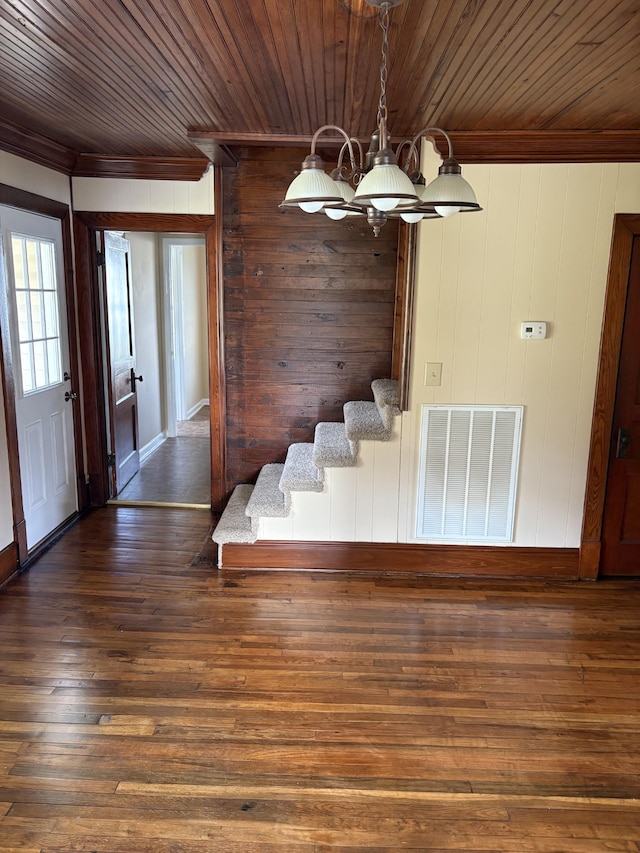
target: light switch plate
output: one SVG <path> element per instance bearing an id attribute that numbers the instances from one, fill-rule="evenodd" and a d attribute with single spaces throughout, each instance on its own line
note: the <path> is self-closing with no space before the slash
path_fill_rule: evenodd
<path id="1" fill-rule="evenodd" d="M 441 386 L 442 364 L 433 362 L 431 363 L 425 363 L 424 385 L 428 386 Z"/>

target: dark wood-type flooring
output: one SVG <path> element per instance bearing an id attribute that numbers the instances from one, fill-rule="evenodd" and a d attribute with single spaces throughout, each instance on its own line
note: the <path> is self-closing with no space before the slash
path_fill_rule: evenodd
<path id="1" fill-rule="evenodd" d="M 640 851 L 640 582 L 587 583 L 466 580 L 317 573 L 217 571 L 191 566 L 210 525 L 209 513 L 196 510 L 108 507 L 88 515 L 0 595 L 0 850 L 36 853 L 199 853 L 441 851 L 536 853 Z"/>
<path id="2" fill-rule="evenodd" d="M 168 438 L 143 462 L 139 471 L 117 496 L 116 500 L 142 502 L 201 504 L 211 506 L 210 439 L 205 436 L 179 436 L 175 438 Z"/>

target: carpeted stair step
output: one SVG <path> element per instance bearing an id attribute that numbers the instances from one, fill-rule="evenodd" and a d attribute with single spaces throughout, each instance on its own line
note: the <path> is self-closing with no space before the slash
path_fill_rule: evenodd
<path id="1" fill-rule="evenodd" d="M 371 384 L 375 403 L 378 408 L 382 421 L 390 431 L 393 427 L 393 422 L 396 416 L 401 414 L 398 404 L 399 402 L 399 396 L 398 381 L 389 379 L 376 379 Z"/>
<path id="2" fill-rule="evenodd" d="M 284 494 L 280 489 L 280 482 L 285 465 L 281 463 L 273 463 L 263 466 L 259 474 L 253 491 L 245 509 L 245 514 L 255 520 L 261 517 L 288 517 L 290 509 L 290 494 Z"/>
<path id="3" fill-rule="evenodd" d="M 255 488 L 249 484 L 240 484 L 235 488 L 227 505 L 221 516 L 212 536 L 213 541 L 220 545 L 231 542 L 242 543 L 252 543 L 256 541 L 257 536 L 252 527 L 251 519 L 244 512 Z"/>
<path id="4" fill-rule="evenodd" d="M 282 493 L 289 493 L 295 491 L 322 492 L 324 487 L 324 480 L 323 471 L 318 468 L 313 461 L 314 445 L 310 443 L 293 443 L 288 449 L 279 486 Z"/>
<path id="5" fill-rule="evenodd" d="M 341 423 L 320 422 L 315 429 L 313 452 L 313 462 L 318 468 L 333 467 L 351 467 L 357 465 L 358 443 L 348 439 L 345 432 L 345 425 Z"/>
<path id="6" fill-rule="evenodd" d="M 385 441 L 390 439 L 392 430 L 382 419 L 380 412 L 376 403 L 367 401 L 354 401 L 345 403 L 343 407 L 346 437 L 352 441 L 368 440 Z"/>

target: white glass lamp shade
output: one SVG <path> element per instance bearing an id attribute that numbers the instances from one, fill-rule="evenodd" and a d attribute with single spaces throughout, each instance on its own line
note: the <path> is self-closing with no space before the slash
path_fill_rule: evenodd
<path id="1" fill-rule="evenodd" d="M 440 173 L 425 189 L 422 197 L 423 203 L 433 207 L 440 216 L 446 217 L 461 211 L 469 211 L 480 210 L 475 194 L 471 186 L 459 172 L 455 174 Z"/>
<path id="2" fill-rule="evenodd" d="M 350 205 L 353 199 L 355 192 L 349 183 L 342 178 L 336 178 L 334 181 L 342 198 L 343 205 Z M 340 220 L 344 218 L 349 214 L 349 210 L 344 206 L 332 207 L 326 206 L 324 210 L 327 216 L 334 220 Z"/>
<path id="3" fill-rule="evenodd" d="M 424 179 L 420 173 L 417 181 L 414 175 L 412 182 L 413 190 L 419 202 L 402 201 L 395 209 L 394 214 L 399 214 L 400 218 L 404 221 L 411 224 L 419 222 L 427 215 L 427 211 L 419 209 L 422 202 L 422 195 L 425 188 Z"/>
<path id="4" fill-rule="evenodd" d="M 302 170 L 292 181 L 280 206 L 285 207 L 293 207 L 298 206 L 304 211 L 310 213 L 318 212 L 326 205 L 332 205 L 341 204 L 343 200 L 336 182 L 324 172 L 321 166 L 322 161 L 315 155 L 309 155 L 303 164 Z"/>
<path id="5" fill-rule="evenodd" d="M 381 211 L 389 211 L 394 209 L 401 203 L 405 202 L 418 204 L 419 200 L 415 193 L 414 186 L 407 174 L 395 164 L 384 164 L 375 166 L 364 177 L 358 186 L 353 200 L 354 204 L 365 207 L 372 206 Z"/>

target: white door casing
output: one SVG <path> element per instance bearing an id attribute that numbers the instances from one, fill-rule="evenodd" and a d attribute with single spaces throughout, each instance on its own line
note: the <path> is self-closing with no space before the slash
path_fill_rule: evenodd
<path id="1" fill-rule="evenodd" d="M 71 382 L 61 222 L 56 219 L 0 205 L 0 228 L 4 245 L 12 359 L 14 368 L 15 404 L 20 473 L 27 544 L 29 551 L 78 510 L 73 414 L 74 396 Z"/>

